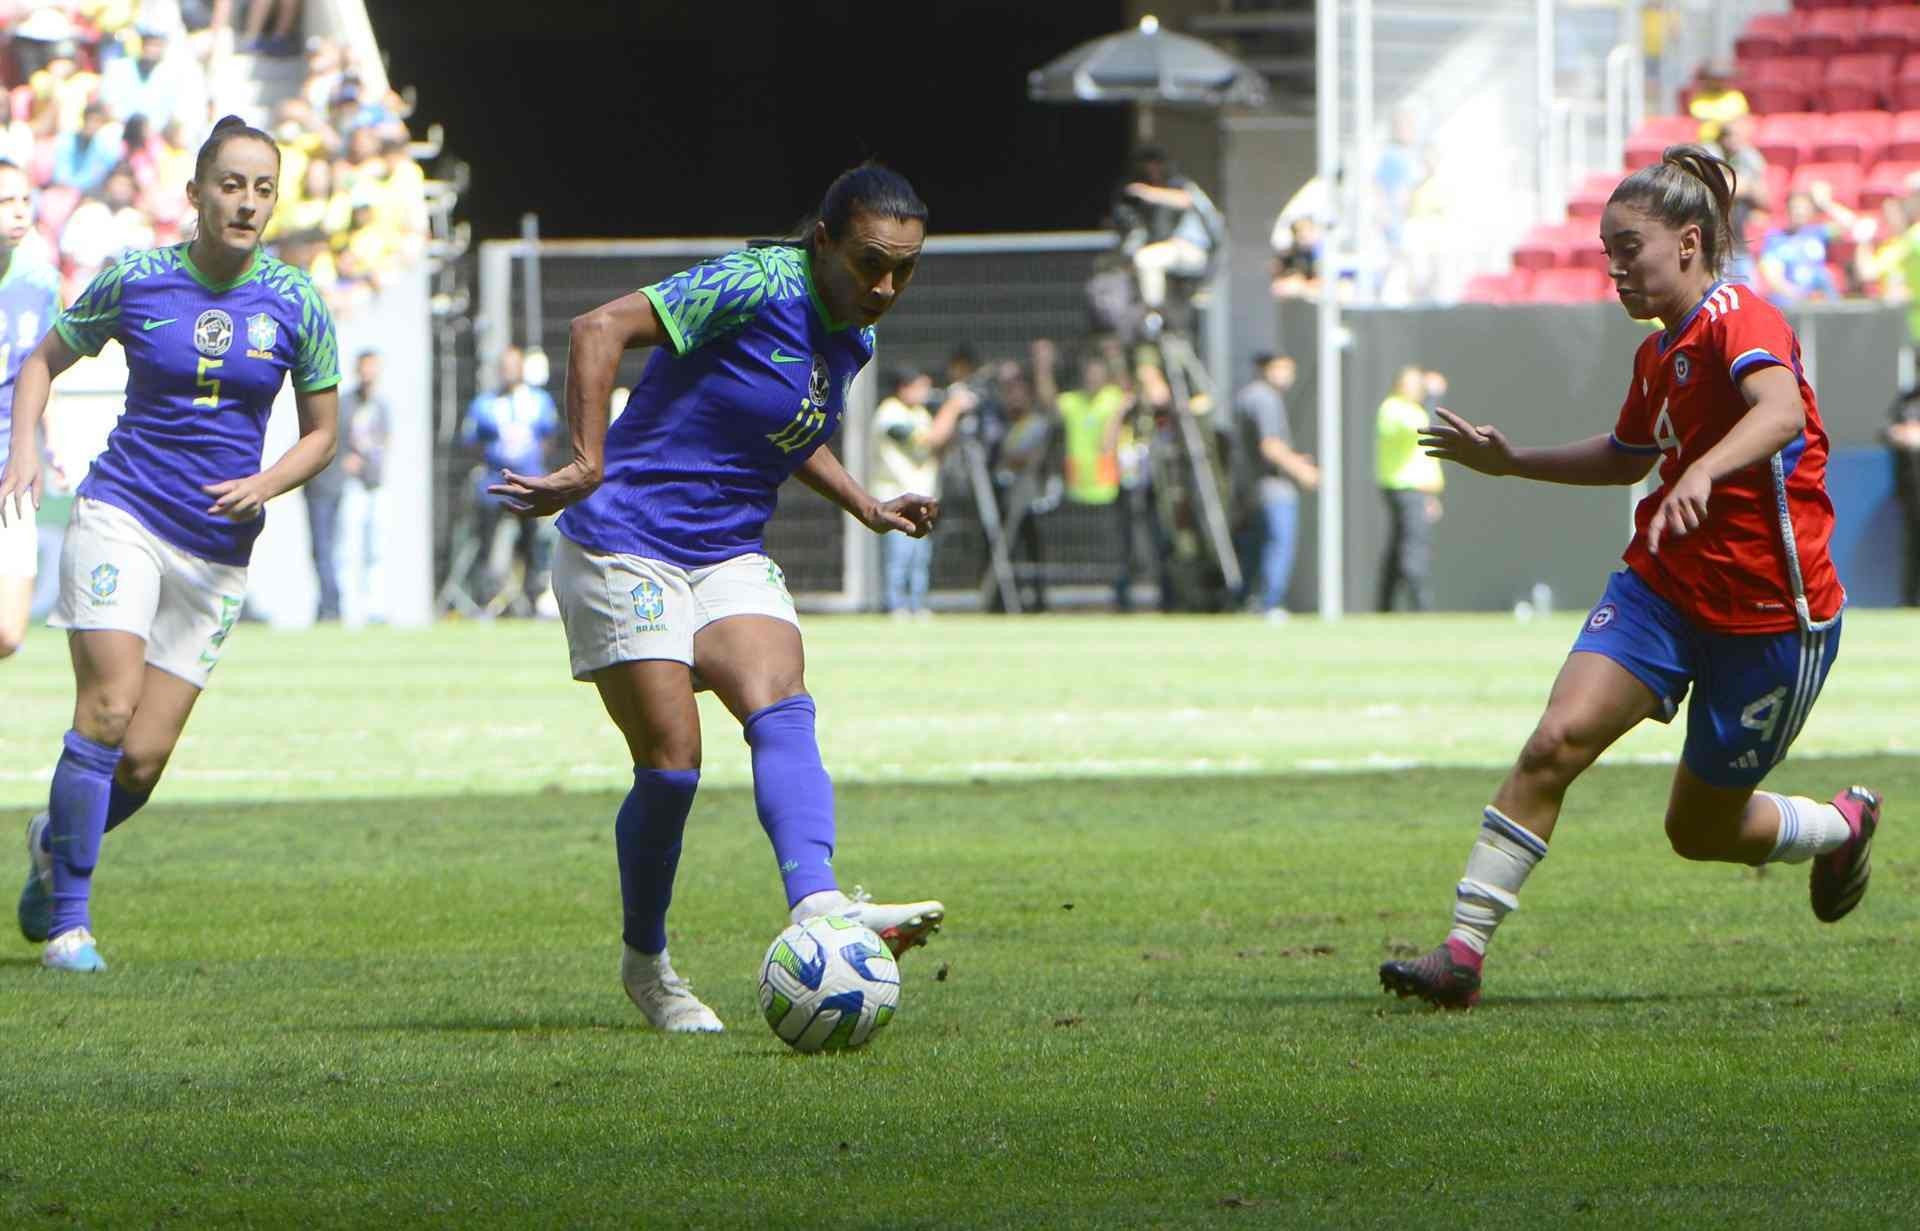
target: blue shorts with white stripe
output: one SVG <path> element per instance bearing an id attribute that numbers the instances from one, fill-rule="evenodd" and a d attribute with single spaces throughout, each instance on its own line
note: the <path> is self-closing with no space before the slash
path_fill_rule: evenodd
<path id="1" fill-rule="evenodd" d="M 1696 776 L 1715 787 L 1753 787 L 1781 761 L 1806 721 L 1839 649 L 1841 624 L 1839 616 L 1820 629 L 1756 635 L 1719 634 L 1701 630 L 1627 568 L 1616 572 L 1571 649 L 1598 654 L 1618 663 L 1648 687 L 1663 704 L 1662 721 L 1672 721 L 1691 684 L 1697 688 L 1688 712 L 1683 761 Z"/>

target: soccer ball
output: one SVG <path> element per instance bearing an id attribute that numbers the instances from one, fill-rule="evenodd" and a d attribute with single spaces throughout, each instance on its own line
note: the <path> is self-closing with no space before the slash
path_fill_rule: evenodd
<path id="1" fill-rule="evenodd" d="M 771 943 L 760 974 L 759 1000 L 767 1022 L 782 1040 L 801 1053 L 859 1048 L 885 1027 L 895 1013 L 899 994 L 898 966 L 887 947 L 873 930 L 840 916 L 826 915 L 787 928 Z"/>

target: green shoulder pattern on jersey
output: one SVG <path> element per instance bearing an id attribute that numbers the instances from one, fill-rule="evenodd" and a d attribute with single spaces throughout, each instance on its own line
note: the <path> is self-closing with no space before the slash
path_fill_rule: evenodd
<path id="1" fill-rule="evenodd" d="M 255 268 L 254 278 L 272 288 L 282 299 L 297 304 L 300 314 L 295 341 L 295 361 L 292 374 L 295 391 L 301 393 L 315 392 L 338 386 L 341 382 L 336 331 L 325 303 L 305 271 L 263 253 Z"/>
<path id="2" fill-rule="evenodd" d="M 809 282 L 803 250 L 783 245 L 739 250 L 702 263 L 641 290 L 655 308 L 677 354 L 683 354 L 747 327 L 766 303 L 785 301 L 808 294 Z"/>
<path id="3" fill-rule="evenodd" d="M 131 253 L 101 271 L 73 304 L 63 312 L 55 324 L 55 329 L 68 346 L 78 353 L 90 356 L 97 355 L 118 328 L 125 283 L 180 268 L 184 264 L 186 244 Z"/>

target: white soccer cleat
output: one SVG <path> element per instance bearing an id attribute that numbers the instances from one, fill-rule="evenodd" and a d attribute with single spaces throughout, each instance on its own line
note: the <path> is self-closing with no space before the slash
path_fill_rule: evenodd
<path id="1" fill-rule="evenodd" d="M 710 1008 L 693 995 L 689 983 L 675 972 L 665 952 L 658 955 L 645 955 L 623 945 L 621 976 L 627 995 L 655 1029 L 670 1033 L 718 1033 L 724 1030 L 723 1023 Z"/>
<path id="2" fill-rule="evenodd" d="M 76 928 L 63 933 L 47 943 L 43 951 L 42 965 L 49 969 L 81 973 L 100 972 L 106 970 L 106 964 L 97 951 L 96 942 L 87 928 Z"/>
<path id="3" fill-rule="evenodd" d="M 794 922 L 802 923 L 824 914 L 834 914 L 871 929 L 884 941 L 896 959 L 912 948 L 926 944 L 928 936 L 940 930 L 946 912 L 943 903 L 933 900 L 901 904 L 875 903 L 863 888 L 856 886 L 851 897 L 840 894 L 815 894 L 795 905 Z"/>

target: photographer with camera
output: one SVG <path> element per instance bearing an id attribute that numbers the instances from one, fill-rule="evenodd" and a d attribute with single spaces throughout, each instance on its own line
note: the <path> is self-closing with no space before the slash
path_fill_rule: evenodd
<path id="1" fill-rule="evenodd" d="M 1163 150 L 1149 145 L 1136 154 L 1137 175 L 1124 186 L 1113 210 L 1115 223 L 1122 234 L 1122 249 L 1130 254 L 1146 313 L 1145 325 L 1149 336 L 1157 333 L 1166 301 L 1169 275 L 1198 280 L 1206 275 L 1225 230 L 1217 207 L 1196 183 L 1174 169 Z"/>
<path id="2" fill-rule="evenodd" d="M 890 394 L 878 405 L 873 422 L 873 470 L 868 490 L 882 502 L 910 492 L 937 499 L 942 458 L 954 441 L 962 419 L 980 401 L 963 382 L 941 391 L 939 411 L 928 409 L 935 388 L 928 374 L 897 368 L 887 378 Z M 883 537 L 885 610 L 896 618 L 927 618 L 926 598 L 930 583 L 933 535 L 919 538 L 898 534 Z"/>

